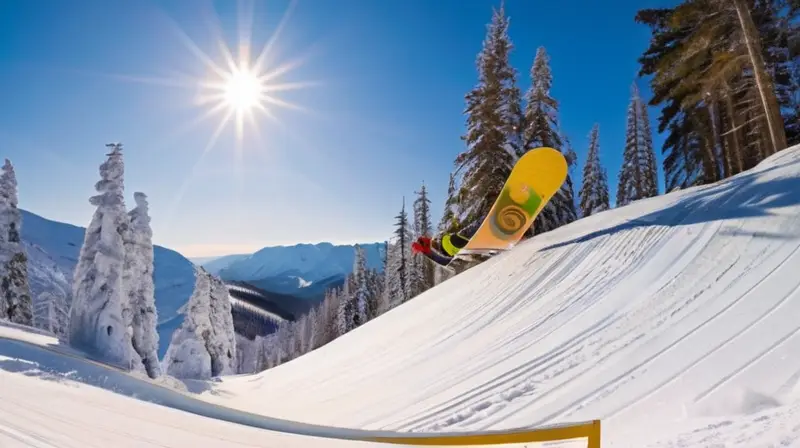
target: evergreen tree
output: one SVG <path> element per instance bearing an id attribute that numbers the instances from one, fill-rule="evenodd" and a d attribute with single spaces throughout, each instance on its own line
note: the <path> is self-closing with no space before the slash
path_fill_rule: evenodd
<path id="1" fill-rule="evenodd" d="M 120 144 L 107 144 L 111 151 L 107 154 L 108 158 L 100 167 L 101 180 L 96 183 L 95 187 L 99 194 L 90 198 L 90 203 L 97 208 L 85 232 L 85 237 L 74 272 L 73 295 L 68 332 L 70 345 L 93 354 L 105 361 L 128 367 L 142 363 L 132 346 L 132 336 L 130 332 L 130 307 L 122 284 L 124 256 L 124 246 L 123 233 L 127 231 L 128 219 L 124 202 L 124 166 Z"/>
<path id="2" fill-rule="evenodd" d="M 460 182 L 458 228 L 475 220 L 484 218 L 495 201 L 522 149 L 519 134 L 521 125 L 520 94 L 515 84 L 515 71 L 508 60 L 512 46 L 508 34 L 509 21 L 502 6 L 495 10 L 481 51 L 478 57 L 477 65 L 479 78 L 478 85 L 466 95 L 467 133 L 462 137 L 467 145 L 467 150 L 456 157 L 457 172 L 463 171 Z"/>
<path id="3" fill-rule="evenodd" d="M 649 116 L 647 109 L 647 104 L 639 98 L 638 104 L 639 108 L 641 140 L 640 145 L 641 145 L 642 157 L 644 160 L 644 189 L 646 197 L 658 196 L 658 173 Z"/>
<path id="4" fill-rule="evenodd" d="M 381 299 L 384 294 L 383 288 L 384 284 L 384 278 L 385 274 L 379 272 L 375 269 L 370 269 L 368 272 L 368 281 L 369 297 L 367 313 L 368 314 L 367 319 L 370 320 L 380 315 L 380 309 Z"/>
<path id="5" fill-rule="evenodd" d="M 354 315 L 354 311 L 352 290 L 351 286 L 352 280 L 352 276 L 347 276 L 342 287 L 338 292 L 338 300 L 337 327 L 337 337 L 345 334 L 353 329 Z"/>
<path id="6" fill-rule="evenodd" d="M 353 271 L 352 275 L 354 279 L 355 286 L 353 296 L 355 308 L 352 313 L 353 319 L 353 329 L 366 323 L 368 314 L 369 288 L 368 281 L 368 272 L 366 266 L 366 257 L 362 247 L 356 245 L 356 252 Z"/>
<path id="7" fill-rule="evenodd" d="M 220 277 L 206 273 L 210 278 L 210 309 L 211 313 L 209 317 L 212 333 L 206 340 L 205 345 L 211 355 L 211 371 L 213 376 L 229 375 L 236 373 L 236 343 L 232 315 L 229 290 Z"/>
<path id="8" fill-rule="evenodd" d="M 321 345 L 327 344 L 339 336 L 338 327 L 339 299 L 337 289 L 334 288 L 326 290 L 326 295 L 323 302 L 322 311 L 321 324 L 323 327 L 321 330 Z"/>
<path id="9" fill-rule="evenodd" d="M 409 268 L 411 256 L 409 248 L 412 241 L 411 229 L 409 225 L 408 217 L 405 208 L 405 199 L 403 199 L 403 203 L 400 213 L 395 216 L 396 222 L 395 221 L 396 228 L 394 232 L 395 240 L 395 253 L 391 260 L 393 263 L 389 266 L 389 270 L 392 271 L 391 281 L 389 286 L 390 302 L 390 306 L 394 306 L 405 302 L 411 298 L 409 291 L 411 277 Z"/>
<path id="10" fill-rule="evenodd" d="M 549 57 L 544 47 L 539 47 L 530 71 L 531 79 L 531 86 L 526 95 L 526 104 L 523 137 L 526 151 L 538 147 L 549 147 L 558 149 L 564 154 L 570 168 L 574 167 L 575 157 L 560 133 L 558 121 L 558 103 L 552 96 L 550 92 L 553 79 L 549 63 Z M 576 219 L 576 214 L 571 176 L 568 172 L 567 178 L 559 191 L 548 203 L 541 212 L 530 229 L 526 232 L 527 236 L 543 233 L 567 224 Z"/>
<path id="11" fill-rule="evenodd" d="M 458 209 L 460 200 L 457 194 L 455 183 L 455 174 L 451 173 L 449 179 L 447 197 L 442 217 L 437 230 L 441 233 L 452 232 L 458 229 L 458 217 L 460 213 Z"/>
<path id="12" fill-rule="evenodd" d="M 193 293 L 182 312 L 184 318 L 179 328 L 174 331 L 163 361 L 167 373 L 177 378 L 206 379 L 217 376 L 234 374 L 236 370 L 236 345 L 228 290 L 220 278 L 209 273 L 203 267 L 195 267 L 196 284 Z"/>
<path id="13" fill-rule="evenodd" d="M 428 198 L 427 189 L 423 182 L 420 191 L 416 192 L 417 196 L 413 206 L 414 210 L 414 234 L 417 236 L 423 236 L 432 237 L 433 229 L 430 214 L 430 205 L 431 201 Z M 435 264 L 426 257 L 416 253 L 413 257 L 414 263 L 414 270 L 413 274 L 411 295 L 414 296 L 428 289 L 433 286 L 433 280 Z"/>
<path id="14" fill-rule="evenodd" d="M 589 148 L 586 162 L 584 166 L 582 187 L 579 193 L 580 201 L 580 209 L 582 217 L 587 217 L 610 208 L 610 203 L 607 179 L 607 174 L 600 161 L 599 154 L 599 125 L 595 124 L 591 131 L 589 138 Z"/>
<path id="15" fill-rule="evenodd" d="M 149 377 L 155 378 L 161 375 L 160 362 L 157 354 L 159 337 L 156 327 L 158 322 L 157 312 L 154 295 L 154 253 L 150 223 L 149 208 L 146 195 L 138 191 L 133 195 L 137 206 L 127 214 L 131 223 L 129 229 L 125 234 L 125 252 L 124 279 L 127 300 L 130 304 L 132 317 L 132 345 L 141 358 L 143 366 Z"/>
<path id="16" fill-rule="evenodd" d="M 798 8 L 785 0 L 746 1 L 714 0 L 685 0 L 671 8 L 645 9 L 638 12 L 636 20 L 650 27 L 652 34 L 650 46 L 639 60 L 641 66 L 640 75 L 651 75 L 652 105 L 662 105 L 658 132 L 666 132 L 666 137 L 662 151 L 665 155 L 663 163 L 666 191 L 717 181 L 750 168 L 768 156 L 786 147 L 787 133 L 792 136 L 793 111 L 793 92 L 797 93 L 797 84 L 792 81 L 792 69 L 797 66 L 797 53 L 792 53 L 792 33 L 796 34 Z"/>
<path id="17" fill-rule="evenodd" d="M 382 293 L 379 298 L 376 309 L 377 316 L 386 312 L 397 302 L 395 298 L 400 295 L 401 289 L 397 286 L 401 284 L 398 278 L 400 273 L 396 270 L 398 253 L 397 243 L 389 243 L 387 249 L 387 255 L 386 268 L 384 269 L 383 286 Z"/>
<path id="18" fill-rule="evenodd" d="M 27 257 L 21 242 L 20 234 L 22 219 L 18 206 L 17 180 L 13 166 L 9 160 L 5 159 L 0 178 L 0 319 L 8 319 L 12 322 L 29 326 L 33 326 L 33 306 L 27 270 Z"/>
<path id="19" fill-rule="evenodd" d="M 623 152 L 623 161 L 619 174 L 616 204 L 619 208 L 637 200 L 657 195 L 657 181 L 655 169 L 655 160 L 646 109 L 639 95 L 638 87 L 634 83 L 631 89 L 631 99 L 628 110 L 625 148 Z"/>
<path id="20" fill-rule="evenodd" d="M 524 138 L 526 151 L 538 147 L 544 147 L 561 148 L 562 144 L 559 133 L 558 116 L 558 102 L 550 95 L 553 79 L 549 61 L 549 56 L 544 47 L 539 47 L 530 70 L 531 85 L 526 94 L 526 100 Z"/>
<path id="21" fill-rule="evenodd" d="M 34 326 L 54 334 L 60 338 L 66 336 L 66 331 L 69 315 L 69 307 L 64 292 L 57 290 L 43 291 L 38 295 L 37 299 L 34 303 Z"/>

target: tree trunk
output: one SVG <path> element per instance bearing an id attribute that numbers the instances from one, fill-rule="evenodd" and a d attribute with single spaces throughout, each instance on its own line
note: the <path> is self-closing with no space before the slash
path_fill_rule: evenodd
<path id="1" fill-rule="evenodd" d="M 733 93 L 727 83 L 724 83 L 724 92 L 727 115 L 731 125 L 730 136 L 729 140 L 731 143 L 730 147 L 732 152 L 732 156 L 736 169 L 733 174 L 738 174 L 744 170 L 743 165 L 742 151 L 740 145 L 740 140 L 739 123 L 737 119 L 737 115 L 734 107 L 732 97 Z"/>
<path id="2" fill-rule="evenodd" d="M 786 136 L 782 121 L 778 118 L 779 112 L 771 79 L 767 72 L 762 52 L 758 33 L 745 0 L 733 0 L 743 33 L 745 43 L 754 74 L 768 128 L 771 144 L 770 154 L 786 148 Z"/>
<path id="3" fill-rule="evenodd" d="M 711 126 L 713 143 L 714 154 L 718 160 L 718 169 L 720 173 L 720 178 L 726 178 L 732 175 L 731 164 L 727 146 L 725 143 L 721 130 L 722 126 L 722 119 L 721 114 L 718 110 L 718 104 L 716 91 L 708 94 L 708 100 L 709 117 Z"/>

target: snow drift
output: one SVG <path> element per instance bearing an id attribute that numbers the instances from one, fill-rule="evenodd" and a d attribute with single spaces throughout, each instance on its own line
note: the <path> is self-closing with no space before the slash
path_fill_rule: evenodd
<path id="1" fill-rule="evenodd" d="M 535 238 L 440 285 L 316 351 L 261 374 L 226 378 L 207 399 L 271 416 L 338 426 L 414 431 L 498 429 L 601 418 L 608 438 L 641 437 L 639 446 L 652 443 L 659 430 L 754 417 L 754 412 L 797 412 L 800 372 L 800 203 L 800 147 L 774 155 L 754 169 L 714 185 L 705 186 L 642 201 L 593 216 Z M 800 425 L 788 428 L 790 442 L 800 437 Z"/>

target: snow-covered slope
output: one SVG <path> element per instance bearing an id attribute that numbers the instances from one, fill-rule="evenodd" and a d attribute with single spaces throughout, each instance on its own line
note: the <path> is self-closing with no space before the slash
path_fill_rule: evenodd
<path id="1" fill-rule="evenodd" d="M 441 431 L 496 429 L 602 418 L 604 447 L 800 447 L 800 179 L 799 147 L 777 154 L 756 169 L 720 183 L 647 200 L 591 217 L 535 238 L 444 283 L 317 350 L 261 374 L 230 377 L 194 390 L 206 401 L 274 417 L 356 428 Z M 292 437 L 225 424 L 75 384 L 79 380 L 157 401 L 149 388 L 133 393 L 131 382 L 59 359 L 52 360 L 20 343 L 0 343 L 0 446 L 210 446 L 371 446 L 367 444 Z M 586 447 L 583 440 L 557 446 Z M 232 413 L 216 413 L 217 418 L 230 420 Z"/>
<path id="2" fill-rule="evenodd" d="M 652 444 L 657 433 L 716 424 L 715 435 L 745 423 L 766 432 L 776 414 L 794 412 L 795 425 L 783 428 L 786 445 L 799 444 L 800 428 L 797 412 L 800 389 L 800 147 L 779 153 L 753 170 L 720 183 L 634 203 L 629 206 L 593 216 L 534 239 L 448 281 L 316 351 L 260 375 L 227 378 L 208 399 L 273 416 L 341 426 L 421 431 L 502 428 L 603 418 L 605 436 L 616 440 L 639 439 L 629 447 Z M 753 440 L 711 435 L 709 441 L 726 440 L 737 446 L 763 446 L 768 435 L 760 434 Z"/>
<path id="3" fill-rule="evenodd" d="M 46 219 L 30 212 L 22 210 L 22 239 L 29 258 L 28 269 L 33 297 L 37 298 L 42 291 L 58 290 L 69 296 L 71 292 L 72 275 L 84 237 L 85 228 Z M 181 322 L 174 322 L 178 315 L 178 310 L 188 299 L 193 291 L 195 279 L 192 263 L 177 252 L 160 246 L 154 246 L 155 259 L 154 264 L 155 298 L 158 311 L 159 324 L 158 328 L 160 339 L 158 355 L 162 356 L 166 349 L 173 331 Z"/>
<path id="4" fill-rule="evenodd" d="M 106 447 L 134 448 L 145 447 L 172 448 L 197 447 L 282 447 L 291 448 L 354 447 L 352 442 L 330 438 L 307 437 L 292 435 L 320 433 L 319 429 L 265 417 L 251 416 L 195 399 L 173 380 L 152 381 L 144 377 L 136 377 L 92 361 L 82 353 L 59 344 L 53 337 L 0 322 L 0 446 L 5 448 Z M 377 448 L 384 446 L 373 443 L 358 443 L 358 448 Z M 273 428 L 289 430 L 292 434 L 263 430 L 257 428 Z M 336 435 L 336 429 L 327 431 Z"/>
<path id="5" fill-rule="evenodd" d="M 284 246 L 266 247 L 250 255 L 232 255 L 215 260 L 204 266 L 212 273 L 218 273 L 224 280 L 254 281 L 271 277 L 294 277 L 298 288 L 315 281 L 352 272 L 355 254 L 354 245 L 334 245 L 330 243 L 320 243 L 316 244 L 300 244 L 292 246 Z M 382 269 L 383 243 L 362 244 L 367 257 L 367 268 Z"/>

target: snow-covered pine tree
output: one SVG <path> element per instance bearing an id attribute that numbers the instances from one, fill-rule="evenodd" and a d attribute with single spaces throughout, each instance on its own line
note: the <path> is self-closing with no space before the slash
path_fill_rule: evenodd
<path id="1" fill-rule="evenodd" d="M 509 21 L 502 6 L 495 10 L 480 52 L 477 59 L 478 83 L 466 96 L 467 131 L 463 138 L 468 148 L 455 158 L 456 171 L 461 173 L 459 200 L 458 228 L 485 217 L 498 196 L 513 166 L 522 150 L 519 136 L 521 116 L 520 93 L 516 85 L 516 72 L 508 60 L 512 46 L 508 33 Z"/>
<path id="2" fill-rule="evenodd" d="M 135 192 L 134 197 L 137 206 L 128 213 L 130 224 L 129 230 L 125 234 L 125 253 L 124 272 L 123 276 L 127 299 L 131 308 L 132 343 L 133 347 L 141 358 L 144 370 L 150 378 L 156 378 L 161 375 L 160 363 L 157 355 L 159 338 L 156 327 L 158 320 L 154 294 L 154 253 L 148 203 L 146 195 L 140 192 Z"/>
<path id="3" fill-rule="evenodd" d="M 628 109 L 626 136 L 626 142 L 623 154 L 622 166 L 619 172 L 616 206 L 620 207 L 637 200 L 658 195 L 655 157 L 646 106 L 641 99 L 638 88 L 634 82 L 631 88 L 631 98 Z"/>
<path id="4" fill-rule="evenodd" d="M 441 233 L 457 231 L 458 225 L 458 218 L 461 214 L 459 210 L 460 199 L 457 195 L 456 183 L 456 177 L 454 173 L 451 173 L 449 177 L 448 191 L 442 217 L 438 226 L 438 231 Z"/>
<path id="5" fill-rule="evenodd" d="M 640 144 L 645 166 L 644 189 L 646 197 L 653 197 L 658 195 L 658 171 L 652 136 L 648 111 L 646 102 L 640 98 L 638 99 L 640 120 L 639 121 L 642 140 Z"/>
<path id="6" fill-rule="evenodd" d="M 318 339 L 319 337 L 318 345 L 321 346 L 326 344 L 332 340 L 331 334 L 329 328 L 330 317 L 332 313 L 330 309 L 332 290 L 326 288 L 323 299 L 319 306 L 318 332 Z"/>
<path id="7" fill-rule="evenodd" d="M 394 295 L 397 289 L 395 286 L 398 282 L 398 273 L 395 269 L 397 262 L 396 260 L 398 256 L 397 244 L 393 243 L 389 243 L 387 247 L 387 257 L 386 266 L 384 270 L 382 294 L 379 297 L 376 309 L 376 314 L 380 315 L 390 310 L 394 301 Z"/>
<path id="8" fill-rule="evenodd" d="M 210 274 L 201 267 L 195 267 L 196 282 L 193 294 L 181 310 L 184 318 L 182 324 L 173 334 L 169 346 L 162 362 L 163 368 L 170 375 L 178 378 L 207 379 L 216 376 L 232 374 L 236 372 L 236 350 L 231 311 L 227 288 L 219 278 Z"/>
<path id="9" fill-rule="evenodd" d="M 294 330 L 292 335 L 293 339 L 291 343 L 292 351 L 292 359 L 302 356 L 302 354 L 306 353 L 306 347 L 308 327 L 308 320 L 307 318 L 308 314 L 304 314 L 298 318 L 294 323 L 293 321 Z"/>
<path id="10" fill-rule="evenodd" d="M 22 222 L 21 214 L 18 208 L 18 199 L 17 182 L 14 168 L 9 159 L 5 159 L 0 178 L 0 319 L 8 319 L 12 322 L 29 326 L 33 326 L 33 305 L 27 271 L 27 257 L 21 242 L 20 234 Z"/>
<path id="11" fill-rule="evenodd" d="M 338 288 L 329 289 L 329 295 L 326 301 L 326 305 L 324 309 L 325 334 L 326 334 L 325 343 L 330 342 L 340 336 L 339 329 L 339 321 L 338 316 L 340 304 L 340 293 Z"/>
<path id="12" fill-rule="evenodd" d="M 369 297 L 367 314 L 368 312 L 368 320 L 373 319 L 379 315 L 381 297 L 383 297 L 384 281 L 384 273 L 379 272 L 377 269 L 370 269 L 368 272 L 368 279 Z"/>
<path id="13" fill-rule="evenodd" d="M 339 298 L 337 320 L 337 335 L 340 336 L 345 334 L 353 329 L 352 323 L 354 322 L 353 316 L 354 312 L 352 288 L 351 287 L 351 276 L 347 276 L 342 287 L 337 294 Z"/>
<path id="14" fill-rule="evenodd" d="M 181 308 L 180 312 L 183 316 L 183 321 L 180 327 L 173 332 L 171 340 L 162 362 L 162 367 L 168 374 L 177 378 L 207 379 L 211 377 L 211 357 L 205 346 L 204 334 L 211 335 L 209 313 L 210 315 L 210 278 L 202 267 L 195 267 L 195 284 L 193 292 L 186 304 Z"/>
<path id="15" fill-rule="evenodd" d="M 62 339 L 66 334 L 67 324 L 69 316 L 69 308 L 66 297 L 61 291 L 54 290 L 52 291 L 42 291 L 34 302 L 34 308 L 33 312 L 34 318 L 34 326 L 54 334 Z"/>
<path id="16" fill-rule="evenodd" d="M 552 86 L 553 78 L 549 62 L 549 56 L 544 47 L 538 47 L 530 72 L 531 80 L 531 86 L 526 94 L 526 104 L 523 137 L 526 151 L 538 147 L 550 147 L 560 150 L 565 156 L 571 169 L 576 161 L 568 144 L 560 133 L 558 119 L 558 103 L 552 96 L 550 92 Z M 576 217 L 571 175 L 569 173 L 560 191 L 551 199 L 538 216 L 526 235 L 534 235 L 549 231 L 574 221 Z"/>
<path id="17" fill-rule="evenodd" d="M 422 236 L 432 237 L 433 230 L 432 221 L 430 214 L 430 206 L 431 202 L 428 196 L 427 188 L 423 182 L 419 191 L 413 205 L 414 215 L 414 232 L 417 237 Z M 434 274 L 435 264 L 421 254 L 417 254 L 412 257 L 415 259 L 414 270 L 414 274 L 412 294 L 416 295 L 425 291 L 434 285 Z"/>
<path id="18" fill-rule="evenodd" d="M 411 258 L 410 247 L 413 239 L 412 232 L 405 207 L 405 198 L 403 198 L 402 208 L 399 214 L 395 216 L 396 221 L 395 223 L 396 227 L 394 232 L 395 240 L 395 255 L 389 268 L 393 272 L 392 281 L 390 284 L 390 306 L 393 307 L 405 302 L 411 298 L 409 293 L 411 284 L 410 262 Z"/>
<path id="19" fill-rule="evenodd" d="M 353 328 L 363 325 L 368 319 L 368 303 L 369 299 L 368 278 L 368 273 L 366 265 L 366 257 L 363 248 L 358 245 L 355 248 L 356 253 L 354 262 L 353 275 L 355 286 L 353 293 L 353 300 L 355 307 L 353 314 Z"/>
<path id="20" fill-rule="evenodd" d="M 236 374 L 236 344 L 235 333 L 231 309 L 230 294 L 224 282 L 219 277 L 206 273 L 210 278 L 210 321 L 212 332 L 212 338 L 206 341 L 206 345 L 211 355 L 212 368 L 211 373 L 215 376 Z"/>
<path id="21" fill-rule="evenodd" d="M 100 165 L 99 173 L 102 179 L 94 185 L 99 194 L 90 198 L 90 203 L 97 207 L 92 219 L 85 232 L 85 237 L 74 272 L 73 296 L 68 329 L 69 344 L 90 353 L 106 361 L 125 366 L 139 365 L 141 361 L 133 348 L 130 327 L 130 308 L 123 287 L 124 242 L 123 233 L 127 231 L 128 221 L 124 200 L 124 166 L 120 144 L 107 144 L 111 150 L 106 161 Z"/>
<path id="22" fill-rule="evenodd" d="M 580 199 L 580 209 L 582 217 L 587 217 L 610 208 L 610 203 L 606 170 L 601 164 L 599 156 L 599 125 L 595 124 L 592 129 L 589 138 L 589 146 L 587 158 L 583 171 L 583 183 L 579 193 Z"/>
<path id="23" fill-rule="evenodd" d="M 307 315 L 307 332 L 305 340 L 306 345 L 305 348 L 305 352 L 309 352 L 314 350 L 319 347 L 320 339 L 320 331 L 321 327 L 320 322 L 320 316 L 321 304 L 317 304 L 311 308 L 311 309 Z"/>

